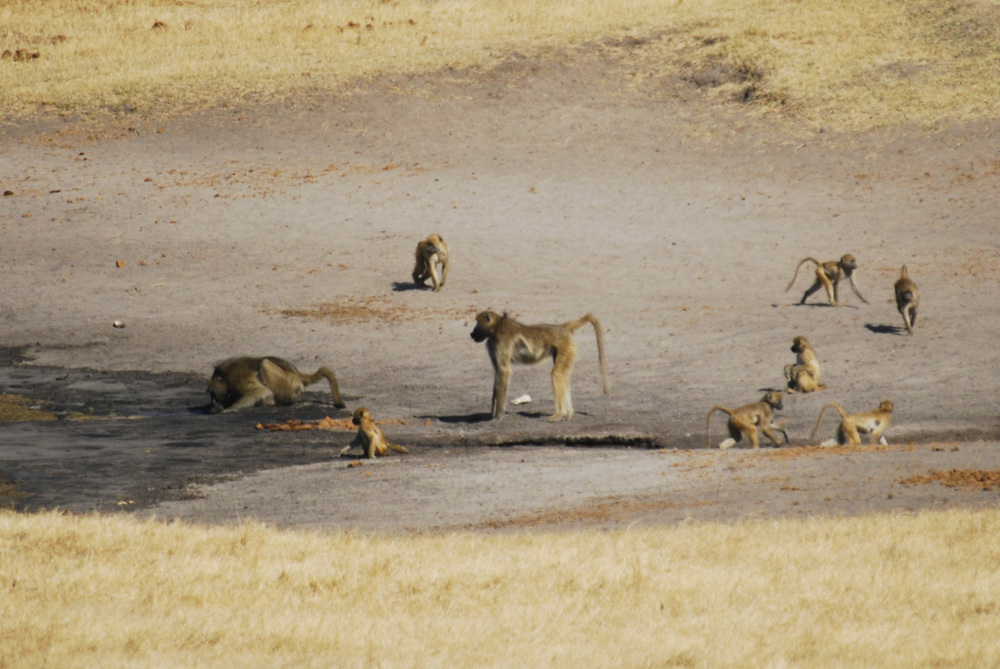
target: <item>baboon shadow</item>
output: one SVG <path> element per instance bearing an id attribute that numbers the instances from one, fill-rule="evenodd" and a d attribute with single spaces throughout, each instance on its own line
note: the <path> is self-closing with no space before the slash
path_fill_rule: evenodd
<path id="1" fill-rule="evenodd" d="M 420 284 L 412 282 L 405 282 L 395 281 L 393 284 L 393 292 L 404 292 L 416 290 L 424 290 L 433 289 L 425 284 Z"/>
<path id="2" fill-rule="evenodd" d="M 799 306 L 817 308 L 837 308 L 827 302 L 809 302 L 805 303 L 795 302 L 790 306 Z M 841 304 L 839 308 L 849 308 L 858 309 L 859 307 L 853 304 Z"/>
<path id="3" fill-rule="evenodd" d="M 468 424 L 486 422 L 492 420 L 492 413 L 482 412 L 465 415 L 435 416 L 429 415 L 417 416 L 418 419 L 435 419 L 441 422 L 451 424 L 464 423 Z"/>
<path id="4" fill-rule="evenodd" d="M 757 392 L 765 393 L 770 392 L 780 392 L 790 394 L 787 386 L 783 387 L 765 387 L 759 388 Z"/>
<path id="5" fill-rule="evenodd" d="M 905 332 L 905 328 L 900 326 L 886 325 L 877 325 L 869 323 L 870 324 L 865 324 L 865 328 L 874 333 L 879 334 L 892 334 L 901 335 L 902 332 Z"/>

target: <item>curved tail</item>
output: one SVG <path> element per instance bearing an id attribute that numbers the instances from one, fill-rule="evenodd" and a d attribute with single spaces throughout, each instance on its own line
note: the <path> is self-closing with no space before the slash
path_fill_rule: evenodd
<path id="1" fill-rule="evenodd" d="M 318 381 L 322 378 L 326 378 L 329 383 L 334 402 L 334 406 L 338 408 L 345 408 L 346 406 L 341 397 L 337 380 L 333 372 L 325 366 L 321 366 L 316 372 L 310 375 L 300 374 L 303 383 L 307 386 L 312 384 Z"/>
<path id="2" fill-rule="evenodd" d="M 706 421 L 706 447 L 711 449 L 710 430 L 710 421 L 713 414 L 717 411 L 725 412 L 728 416 L 732 416 L 733 410 L 717 405 L 716 404 L 708 413 Z"/>
<path id="3" fill-rule="evenodd" d="M 816 433 L 821 423 L 825 411 L 830 408 L 835 408 L 843 419 L 847 417 L 847 415 L 838 403 L 831 403 L 822 407 L 815 426 L 810 436 L 810 442 L 814 441 Z"/>
<path id="4" fill-rule="evenodd" d="M 796 268 L 795 272 L 792 279 L 788 285 L 785 290 L 786 292 L 791 289 L 797 277 L 798 272 L 802 265 L 803 264 L 808 261 L 812 262 L 819 267 L 822 264 L 814 258 L 810 257 L 806 257 L 800 261 Z"/>
<path id="5" fill-rule="evenodd" d="M 409 450 L 404 447 L 400 445 L 391 443 L 386 440 L 386 444 L 388 448 L 398 453 L 405 454 L 410 454 Z"/>
<path id="6" fill-rule="evenodd" d="M 598 320 L 589 313 L 580 318 L 563 324 L 570 332 L 574 332 L 586 323 L 590 323 L 594 327 L 598 348 L 599 362 L 603 384 L 603 391 L 605 395 L 610 395 L 610 385 L 606 367 L 604 349 L 603 334 L 601 326 Z"/>

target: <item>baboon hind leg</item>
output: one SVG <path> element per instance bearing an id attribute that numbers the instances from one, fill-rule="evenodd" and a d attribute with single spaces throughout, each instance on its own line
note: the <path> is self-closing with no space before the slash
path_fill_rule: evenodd
<path id="1" fill-rule="evenodd" d="M 571 397 L 571 375 L 576 354 L 576 346 L 574 341 L 570 339 L 568 345 L 556 350 L 552 372 L 552 381 L 555 405 L 555 413 L 548 417 L 549 421 L 569 420 L 574 414 Z"/>

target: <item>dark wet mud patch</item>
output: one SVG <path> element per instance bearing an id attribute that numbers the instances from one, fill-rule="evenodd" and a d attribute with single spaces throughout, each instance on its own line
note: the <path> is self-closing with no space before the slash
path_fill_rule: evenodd
<path id="1" fill-rule="evenodd" d="M 131 510 L 166 500 L 190 498 L 193 486 L 218 481 L 267 468 L 313 463 L 334 457 L 353 435 L 347 433 L 288 439 L 255 428 L 258 423 L 291 419 L 314 420 L 327 416 L 342 417 L 348 414 L 326 402 L 322 393 L 306 393 L 301 403 L 293 407 L 258 408 L 237 414 L 213 415 L 205 413 L 205 378 L 196 374 L 99 371 L 28 366 L 0 366 L 0 393 L 9 398 L 8 417 L 42 410 L 53 417 L 42 422 L 32 413 L 33 420 L 0 420 L 0 504 L 22 510 L 60 508 L 76 512 Z"/>

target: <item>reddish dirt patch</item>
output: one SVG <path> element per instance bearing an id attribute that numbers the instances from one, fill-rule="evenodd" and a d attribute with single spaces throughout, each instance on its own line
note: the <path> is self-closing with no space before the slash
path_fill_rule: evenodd
<path id="1" fill-rule="evenodd" d="M 975 489 L 987 491 L 1000 490 L 1000 470 L 987 470 L 954 469 L 946 471 L 940 470 L 933 471 L 928 475 L 917 475 L 899 480 L 902 485 L 921 485 L 935 483 L 940 483 L 948 487 L 970 489 Z"/>

